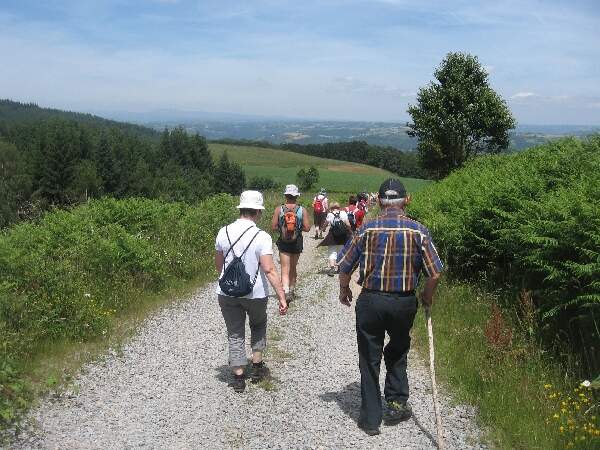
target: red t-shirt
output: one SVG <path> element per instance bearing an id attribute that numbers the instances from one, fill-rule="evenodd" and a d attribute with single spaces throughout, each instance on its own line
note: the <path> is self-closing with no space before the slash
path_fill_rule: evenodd
<path id="1" fill-rule="evenodd" d="M 355 205 L 350 205 L 345 208 L 346 212 L 353 212 L 355 219 L 356 224 L 356 228 L 359 228 L 362 224 L 365 216 L 365 212 L 363 209 L 359 208 Z"/>

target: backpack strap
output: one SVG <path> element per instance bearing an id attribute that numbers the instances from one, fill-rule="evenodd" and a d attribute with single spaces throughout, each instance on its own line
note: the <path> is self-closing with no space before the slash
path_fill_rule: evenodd
<path id="1" fill-rule="evenodd" d="M 235 258 L 237 256 L 234 251 L 233 248 L 240 240 L 247 231 L 248 231 L 255 226 L 253 225 L 248 228 L 237 238 L 233 244 L 232 244 L 228 233 L 228 229 L 226 225 L 225 230 L 226 234 L 230 247 L 226 253 L 224 259 L 225 260 L 230 252 L 232 252 Z M 245 253 L 247 249 L 248 248 L 243 252 Z"/>
<path id="2" fill-rule="evenodd" d="M 243 252 L 243 253 L 238 257 L 243 258 L 246 253 L 253 242 L 260 232 L 262 230 L 258 230 L 257 232 L 252 238 L 248 245 Z"/>
<path id="3" fill-rule="evenodd" d="M 260 232 L 261 230 L 259 229 L 256 234 L 255 234 L 246 248 L 240 256 L 240 259 L 242 259 L 253 242 Z M 255 275 L 255 276 L 252 282 L 252 283 L 253 288 L 255 284 L 258 277 L 259 272 L 260 268 L 260 259 L 258 262 L 257 269 Z"/>
<path id="4" fill-rule="evenodd" d="M 296 216 L 298 220 L 297 221 L 297 225 L 298 229 L 301 229 L 302 228 L 303 218 L 303 210 L 301 205 L 298 205 L 295 211 Z"/>

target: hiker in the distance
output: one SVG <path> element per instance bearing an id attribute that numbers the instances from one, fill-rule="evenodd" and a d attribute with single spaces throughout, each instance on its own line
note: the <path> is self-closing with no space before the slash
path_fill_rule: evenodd
<path id="1" fill-rule="evenodd" d="M 349 223 L 350 223 L 353 232 L 362 226 L 366 213 L 363 208 L 359 208 L 358 204 L 358 200 L 356 196 L 350 196 L 349 199 L 348 206 L 344 210 L 347 214 Z"/>
<path id="2" fill-rule="evenodd" d="M 409 385 L 406 371 L 407 365 L 407 356 L 410 346 L 410 332 L 418 306 L 415 290 L 422 272 L 426 278 L 423 291 L 419 295 L 424 307 L 431 307 L 439 276 L 443 267 L 428 230 L 425 226 L 405 215 L 405 207 L 409 198 L 402 183 L 396 179 L 388 179 L 380 187 L 378 200 L 382 211 L 377 218 L 366 221 L 351 241 L 344 248 L 339 259 L 340 302 L 349 307 L 353 299 L 350 287 L 351 274 L 360 266 L 359 282 L 363 288 L 356 302 L 356 327 L 361 379 L 361 405 L 359 426 L 369 435 L 378 435 L 383 416 L 379 380 L 380 363 L 383 352 L 386 369 L 386 374 L 384 394 L 387 404 L 386 423 L 392 425 L 408 419 L 412 414 L 408 401 L 409 395 Z M 386 331 L 389 336 L 389 343 L 383 348 Z"/>
<path id="3" fill-rule="evenodd" d="M 245 344 L 245 322 L 248 315 L 251 334 L 252 362 L 251 379 L 255 382 L 260 381 L 268 373 L 262 358 L 266 345 L 267 314 L 266 310 L 269 293 L 267 280 L 275 290 L 279 301 L 279 312 L 282 316 L 287 310 L 287 303 L 273 259 L 272 240 L 268 233 L 259 229 L 256 224 L 260 218 L 264 209 L 263 195 L 256 191 L 246 191 L 241 194 L 239 208 L 239 218 L 234 222 L 220 229 L 217 235 L 215 247 L 215 263 L 217 271 L 220 275 L 217 289 L 218 299 L 227 330 L 229 345 L 229 363 L 234 374 L 233 388 L 237 392 L 243 392 L 246 387 L 244 369 L 248 362 Z"/>
<path id="4" fill-rule="evenodd" d="M 366 212 L 368 212 L 369 204 L 369 196 L 366 192 L 362 192 L 357 194 L 357 206 Z"/>
<path id="5" fill-rule="evenodd" d="M 337 262 L 338 254 L 346 243 L 352 236 L 352 227 L 347 215 L 346 211 L 342 210 L 338 202 L 333 202 L 327 215 L 326 220 L 330 226 L 328 234 L 325 238 L 318 246 L 328 246 L 328 259 L 329 265 L 328 276 L 334 276 L 338 269 Z"/>
<path id="6" fill-rule="evenodd" d="M 276 244 L 280 252 L 281 280 L 286 299 L 288 303 L 295 300 L 295 290 L 297 279 L 297 266 L 300 255 L 303 250 L 303 237 L 302 232 L 306 232 L 310 231 L 310 224 L 308 215 L 306 209 L 296 203 L 300 194 L 298 187 L 292 184 L 286 186 L 284 193 L 285 199 L 285 203 L 275 209 L 272 219 L 272 229 L 281 232 Z"/>
<path id="7" fill-rule="evenodd" d="M 314 238 L 319 239 L 323 238 L 323 232 L 326 227 L 326 219 L 329 207 L 328 202 L 327 193 L 325 189 L 321 188 L 318 194 L 314 197 L 312 205 L 313 211 L 313 215 L 315 230 L 315 234 Z"/>

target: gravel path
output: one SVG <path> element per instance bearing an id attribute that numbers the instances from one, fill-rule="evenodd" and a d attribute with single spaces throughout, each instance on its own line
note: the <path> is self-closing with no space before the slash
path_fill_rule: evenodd
<path id="1" fill-rule="evenodd" d="M 13 448 L 76 449 L 119 449 L 142 448 L 171 449 L 216 448 L 281 448 L 346 449 L 350 448 L 413 449 L 436 448 L 433 439 L 435 433 L 428 370 L 415 353 L 409 355 L 410 400 L 415 418 L 394 427 L 382 427 L 382 435 L 369 437 L 356 427 L 360 399 L 360 391 L 354 325 L 354 309 L 343 307 L 337 300 L 337 280 L 318 272 L 325 266 L 324 255 L 316 247 L 316 240 L 305 237 L 305 252 L 300 260 L 299 298 L 285 318 L 276 315 L 276 300 L 270 300 L 269 349 L 266 359 L 271 369 L 273 380 L 249 386 L 244 394 L 237 394 L 228 386 L 227 347 L 224 326 L 212 284 L 197 291 L 190 299 L 166 308 L 147 320 L 138 334 L 118 352 L 112 352 L 103 359 L 87 366 L 78 377 L 74 388 L 57 397 L 46 399 L 28 418 L 30 426 Z M 483 448 L 479 443 L 479 432 L 472 422 L 473 410 L 464 406 L 456 406 L 447 398 L 442 398 L 446 448 Z"/>

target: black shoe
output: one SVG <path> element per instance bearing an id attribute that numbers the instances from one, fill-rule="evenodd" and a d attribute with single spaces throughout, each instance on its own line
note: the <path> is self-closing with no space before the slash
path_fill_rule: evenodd
<path id="1" fill-rule="evenodd" d="M 263 361 L 259 363 L 253 363 L 252 366 L 251 375 L 251 379 L 253 383 L 257 383 L 264 379 L 268 374 L 268 369 L 264 363 L 264 361 Z"/>
<path id="2" fill-rule="evenodd" d="M 328 276 L 333 277 L 336 273 L 336 269 L 334 267 L 330 267 L 330 268 L 327 273 Z"/>
<path id="3" fill-rule="evenodd" d="M 401 422 L 408 420 L 412 415 L 412 411 L 410 407 L 406 402 L 396 401 L 388 401 L 387 404 L 387 411 L 384 417 L 384 421 L 386 425 L 395 425 Z"/>
<path id="4" fill-rule="evenodd" d="M 243 393 L 245 389 L 246 385 L 245 378 L 244 374 L 240 375 L 234 375 L 234 380 L 232 384 L 232 386 L 235 392 L 239 393 Z"/>
<path id="5" fill-rule="evenodd" d="M 287 292 L 286 294 L 285 292 L 285 298 L 288 305 L 289 307 L 290 303 L 294 300 L 294 297 L 292 293 L 291 292 Z"/>
<path id="6" fill-rule="evenodd" d="M 368 427 L 359 422 L 358 427 L 362 430 L 368 435 L 371 436 L 373 436 L 381 434 L 380 430 L 378 427 L 372 428 L 374 427 Z"/>

